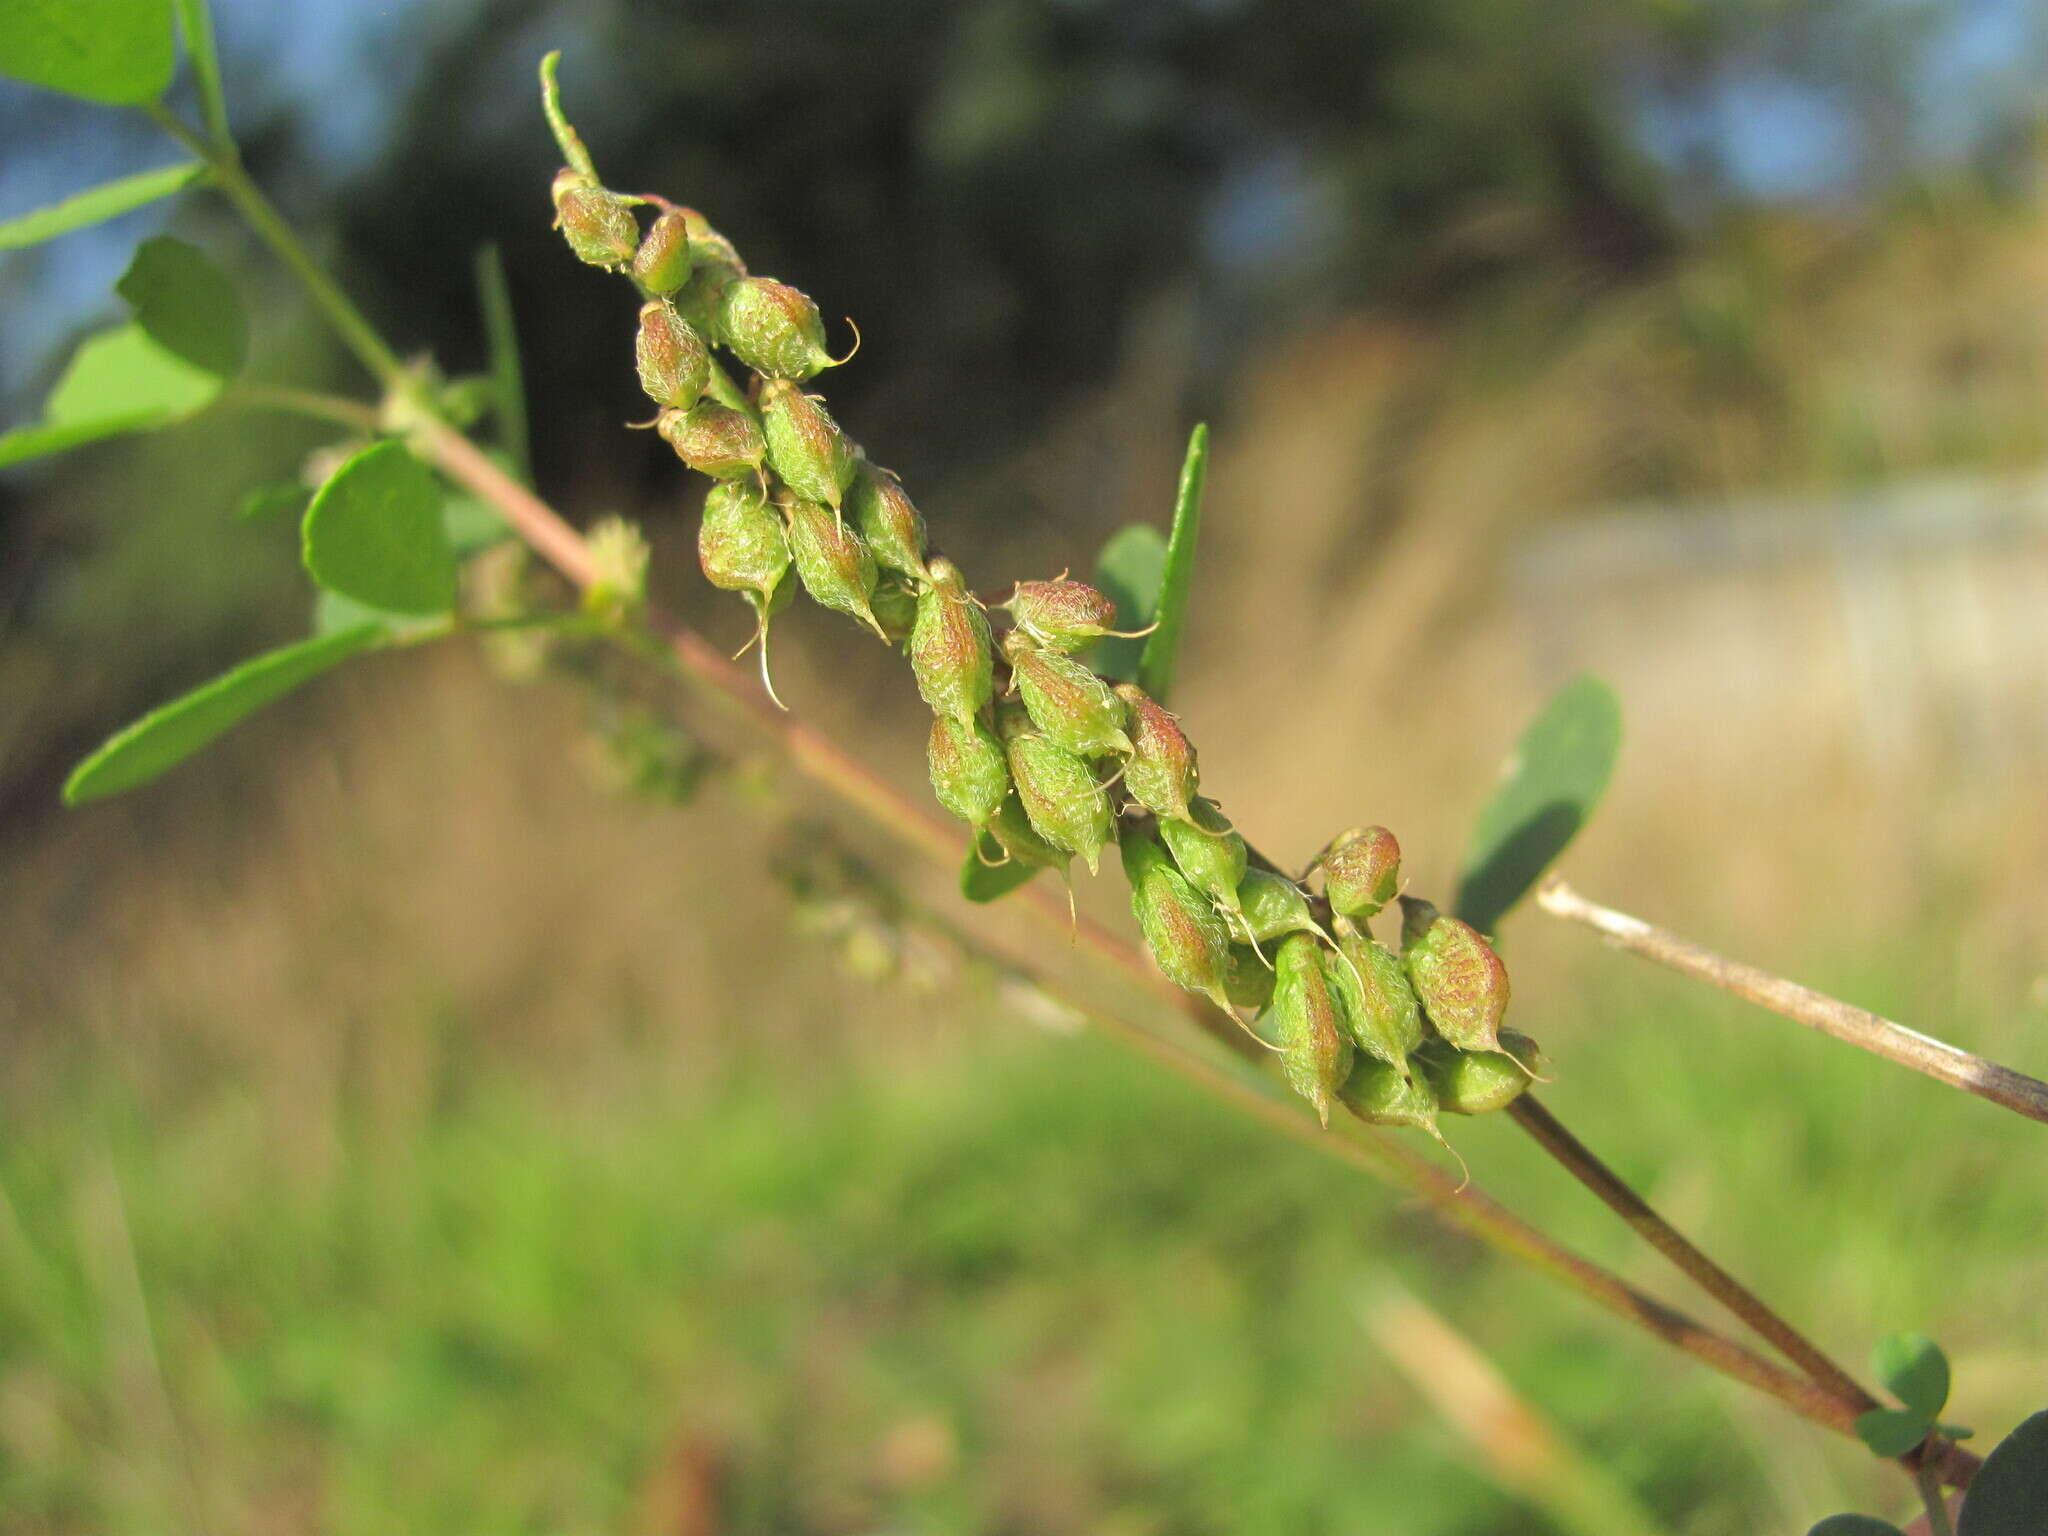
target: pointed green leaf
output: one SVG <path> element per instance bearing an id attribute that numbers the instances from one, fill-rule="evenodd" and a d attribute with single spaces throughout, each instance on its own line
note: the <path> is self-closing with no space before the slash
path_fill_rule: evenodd
<path id="1" fill-rule="evenodd" d="M 1197 423 L 1191 434 L 1179 482 L 1162 581 L 1152 619 L 1158 625 L 1145 641 L 1138 671 L 1137 683 L 1161 705 L 1167 704 L 1171 690 L 1192 586 L 1194 556 L 1197 545 L 1208 454 L 1208 427 Z"/>
<path id="2" fill-rule="evenodd" d="M 65 804 L 73 806 L 114 795 L 147 783 L 205 746 L 251 714 L 349 658 L 384 642 L 388 634 L 380 624 L 364 624 L 342 632 L 298 643 L 261 655 L 174 701 L 155 710 L 112 737 L 73 771 L 62 790 Z"/>
<path id="3" fill-rule="evenodd" d="M 442 490 L 432 473 L 398 441 L 381 441 L 347 460 L 315 494 L 302 525 L 303 562 L 316 583 L 376 609 L 405 614 L 437 614 L 452 609 L 456 595 L 456 558 L 442 518 Z"/>
<path id="4" fill-rule="evenodd" d="M 89 338 L 74 356 L 47 403 L 44 423 L 0 435 L 0 468 L 120 433 L 154 429 L 187 417 L 212 402 L 221 390 L 221 380 L 172 355 L 132 323 Z"/>
<path id="5" fill-rule="evenodd" d="M 1455 915 L 1483 933 L 1494 933 L 1502 916 L 1518 902 L 1585 824 L 1607 787 L 1621 742 L 1620 702 L 1610 685 L 1591 675 L 1579 675 L 1559 690 L 1524 732 L 1504 766 L 1500 783 L 1478 818 L 1461 877 Z"/>
<path id="6" fill-rule="evenodd" d="M 1875 1455 L 1886 1458 L 1899 1457 L 1924 1440 L 1933 1426 L 1930 1419 L 1914 1410 L 1879 1408 L 1860 1415 L 1854 1423 L 1855 1433 Z"/>
<path id="7" fill-rule="evenodd" d="M 978 903 L 992 902 L 1025 885 L 1038 871 L 1038 867 L 1013 859 L 991 865 L 983 859 L 1003 859 L 1003 849 L 988 834 L 980 834 L 980 851 L 970 845 L 960 876 L 961 893 L 967 900 Z"/>
<path id="8" fill-rule="evenodd" d="M 532 484 L 525 392 L 517 333 L 502 254 L 495 242 L 481 246 L 475 259 L 479 301 L 485 331 L 492 403 L 500 444 L 511 462 L 511 473 L 523 484 Z"/>
<path id="9" fill-rule="evenodd" d="M 1887 1336 L 1879 1341 L 1872 1352 L 1872 1371 L 1901 1402 L 1932 1422 L 1946 1404 L 1950 1389 L 1950 1368 L 1944 1353 L 1932 1339 L 1923 1334 L 1904 1332 Z"/>
<path id="10" fill-rule="evenodd" d="M 0 0 L 0 75 L 111 105 L 139 105 L 159 98 L 171 82 L 174 65 L 170 0 Z"/>
<path id="11" fill-rule="evenodd" d="M 1857 1514 L 1842 1514 L 1829 1517 L 1811 1527 L 1806 1536 L 1902 1536 L 1899 1528 L 1886 1521 Z"/>
<path id="12" fill-rule="evenodd" d="M 232 280 L 196 247 L 170 236 L 158 236 L 142 243 L 116 288 L 134 311 L 136 323 L 164 349 L 201 370 L 227 380 L 239 372 L 247 356 L 248 324 Z"/>
<path id="13" fill-rule="evenodd" d="M 1149 524 L 1130 524 L 1111 537 L 1102 548 L 1094 568 L 1094 585 L 1115 603 L 1120 629 L 1140 630 L 1152 623 L 1165 573 L 1167 550 L 1166 539 Z M 1111 637 L 1099 640 L 1086 657 L 1093 670 L 1115 681 L 1136 681 L 1144 648 L 1143 639 Z"/>
<path id="14" fill-rule="evenodd" d="M 1958 1536 L 2040 1536 L 2048 1519 L 2048 1459 L 2048 1410 L 2028 1417 L 1989 1454 L 1966 1495 L 1958 1524 Z"/>
<path id="15" fill-rule="evenodd" d="M 197 161 L 170 165 L 111 181 L 0 224 L 0 250 L 24 248 L 119 216 L 196 184 L 207 176 L 207 168 Z"/>

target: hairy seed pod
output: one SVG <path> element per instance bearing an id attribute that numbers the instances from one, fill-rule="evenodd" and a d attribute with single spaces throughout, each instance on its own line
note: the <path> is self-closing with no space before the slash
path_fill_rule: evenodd
<path id="1" fill-rule="evenodd" d="M 1344 1103 L 1369 1125 L 1418 1127 L 1439 1140 L 1438 1105 L 1434 1088 L 1425 1072 L 1407 1077 L 1383 1061 L 1362 1055 L 1338 1093 Z"/>
<path id="2" fill-rule="evenodd" d="M 1004 798 L 986 830 L 1007 856 L 1032 867 L 1054 868 L 1065 874 L 1071 864 L 1072 854 L 1046 840 L 1032 825 L 1017 794 L 1013 791 Z"/>
<path id="3" fill-rule="evenodd" d="M 702 339 L 666 301 L 649 301 L 640 311 L 636 347 L 637 370 L 644 391 L 665 407 L 686 409 L 699 401 L 709 380 L 710 354 Z"/>
<path id="4" fill-rule="evenodd" d="M 1327 897 L 1335 913 L 1361 921 L 1371 918 L 1395 898 L 1399 888 L 1400 848 L 1393 834 L 1385 827 L 1373 826 L 1346 831 L 1321 858 Z"/>
<path id="5" fill-rule="evenodd" d="M 634 256 L 639 240 L 639 227 L 630 205 L 623 199 L 567 169 L 557 175 L 553 192 L 558 224 L 575 256 L 589 264 L 612 269 L 625 264 Z"/>
<path id="6" fill-rule="evenodd" d="M 790 548 L 800 582 L 808 594 L 822 606 L 847 614 L 868 625 L 886 643 L 888 639 L 872 609 L 871 598 L 878 579 L 874 560 L 856 535 L 839 521 L 830 509 L 805 499 L 793 498 L 780 502 L 787 525 Z"/>
<path id="7" fill-rule="evenodd" d="M 1424 1041 L 1424 1030 L 1420 1008 L 1400 958 L 1366 934 L 1348 929 L 1340 922 L 1338 940 L 1341 956 L 1350 964 L 1337 966 L 1347 1005 L 1347 1023 L 1357 1044 L 1368 1054 L 1398 1067 L 1406 1076 L 1408 1056 Z"/>
<path id="8" fill-rule="evenodd" d="M 1012 614 L 1018 628 L 1042 646 L 1063 653 L 1076 652 L 1115 628 L 1117 610 L 1112 600 L 1092 587 L 1070 580 L 1019 582 L 1004 607 Z"/>
<path id="9" fill-rule="evenodd" d="M 1311 912 L 1306 895 L 1299 886 L 1285 876 L 1263 868 L 1250 868 L 1240 879 L 1235 892 L 1239 926 L 1250 938 L 1263 942 L 1294 932 L 1317 934 L 1321 931 Z"/>
<path id="10" fill-rule="evenodd" d="M 1132 751 L 1126 765 L 1124 784 L 1139 803 L 1162 819 L 1193 823 L 1190 801 L 1196 790 L 1199 772 L 1195 753 L 1174 716 L 1131 683 L 1117 684 L 1112 691 L 1127 707 Z"/>
<path id="11" fill-rule="evenodd" d="M 928 743 L 928 766 L 935 794 L 946 811 L 979 830 L 995 817 L 1011 787 L 1003 746 L 977 721 L 938 717 L 934 720 Z"/>
<path id="12" fill-rule="evenodd" d="M 930 579 L 925 559 L 926 530 L 923 518 L 894 475 L 862 461 L 858 466 L 848 494 L 848 505 L 857 526 L 881 567 L 927 583 Z"/>
<path id="13" fill-rule="evenodd" d="M 714 485 L 706 496 L 698 543 L 699 562 L 706 579 L 723 590 L 751 592 L 764 600 L 771 596 L 792 562 L 783 522 L 757 486 L 727 480 Z"/>
<path id="14" fill-rule="evenodd" d="M 1275 987 L 1268 1012 L 1274 1037 L 1280 1046 L 1283 1071 L 1289 1084 L 1313 1105 L 1322 1124 L 1327 1128 L 1330 1102 L 1352 1071 L 1354 1051 L 1340 1021 L 1338 1000 L 1329 985 L 1317 941 L 1307 933 L 1290 933 L 1281 943 L 1275 958 Z"/>
<path id="15" fill-rule="evenodd" d="M 966 590 L 964 578 L 950 560 L 935 556 L 928 564 L 930 583 L 917 599 L 917 611 L 909 642 L 909 657 L 921 698 L 938 714 L 964 720 L 975 716 L 993 697 L 993 664 L 989 626 L 985 615 Z"/>
<path id="16" fill-rule="evenodd" d="M 717 480 L 759 479 L 766 449 L 762 433 L 752 416 L 709 400 L 702 400 L 687 410 L 665 409 L 657 418 L 656 431 L 689 467 Z"/>
<path id="17" fill-rule="evenodd" d="M 1403 960 L 1414 990 L 1430 1023 L 1450 1044 L 1469 1051 L 1497 1051 L 1499 1023 L 1508 1003 L 1510 990 L 1506 969 L 1487 941 L 1466 923 L 1440 913 L 1432 904 L 1418 898 L 1400 897 L 1403 914 Z"/>
<path id="18" fill-rule="evenodd" d="M 837 513 L 857 463 L 854 447 L 819 401 L 803 393 L 800 387 L 784 379 L 769 379 L 761 389 L 759 400 L 770 468 L 803 499 L 824 504 Z"/>
<path id="19" fill-rule="evenodd" d="M 1228 935 L 1213 908 L 1173 866 L 1164 847 L 1147 830 L 1127 826 L 1121 839 L 1123 866 L 1131 891 L 1132 908 L 1153 959 L 1167 978 L 1187 990 L 1205 995 L 1227 1012 L 1231 1011 L 1225 983 L 1230 949 Z"/>
<path id="20" fill-rule="evenodd" d="M 692 266 L 687 220 L 679 210 L 669 210 L 655 219 L 634 253 L 631 270 L 633 278 L 646 293 L 666 299 L 681 289 L 690 276 Z"/>
<path id="21" fill-rule="evenodd" d="M 1047 737 L 1072 753 L 1088 756 L 1130 752 L 1132 744 L 1124 732 L 1125 706 L 1104 681 L 1070 657 L 1033 647 L 1015 630 L 1005 637 L 1004 653 L 1010 661 L 1016 686 L 1034 722 Z"/>
<path id="22" fill-rule="evenodd" d="M 826 350 L 822 320 L 814 301 L 792 286 L 764 277 L 743 277 L 725 286 L 720 302 L 718 334 L 722 342 L 743 363 L 765 377 L 803 381 L 836 361 Z"/>
<path id="23" fill-rule="evenodd" d="M 917 595 L 901 582 L 883 575 L 871 597 L 871 605 L 891 645 L 904 646 L 913 631 L 917 609 Z"/>
<path id="24" fill-rule="evenodd" d="M 1549 1065 L 1533 1040 L 1517 1031 L 1503 1030 L 1501 1035 L 1502 1051 L 1467 1051 L 1439 1045 L 1428 1046 L 1418 1057 L 1444 1111 L 1467 1116 L 1495 1112 L 1513 1102 L 1529 1087 L 1535 1067 Z"/>
<path id="25" fill-rule="evenodd" d="M 1213 801 L 1200 797 L 1190 803 L 1190 816 L 1184 820 L 1160 820 L 1159 831 L 1180 870 L 1192 884 L 1225 911 L 1234 915 L 1238 908 L 1238 886 L 1247 872 L 1248 850 L 1244 839 L 1229 824 Z"/>
<path id="26" fill-rule="evenodd" d="M 1230 1002 L 1237 1006 L 1253 1010 L 1264 1010 L 1270 1002 L 1274 988 L 1275 976 L 1273 970 L 1250 945 L 1233 943 L 1229 946 L 1224 973 L 1224 987 Z"/>
<path id="27" fill-rule="evenodd" d="M 1006 743 L 1009 770 L 1020 800 L 1033 826 L 1051 843 L 1081 856 L 1092 874 L 1098 873 L 1101 849 L 1112 840 L 1114 820 L 1106 793 L 1085 760 L 1041 736 L 1021 735 Z"/>

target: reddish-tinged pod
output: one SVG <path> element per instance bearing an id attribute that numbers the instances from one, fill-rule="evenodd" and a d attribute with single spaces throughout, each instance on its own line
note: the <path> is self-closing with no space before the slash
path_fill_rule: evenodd
<path id="1" fill-rule="evenodd" d="M 709 400 L 703 400 L 686 410 L 665 409 L 657 418 L 656 431 L 688 466 L 717 480 L 760 478 L 766 448 L 760 428 L 750 415 Z"/>
<path id="2" fill-rule="evenodd" d="M 967 591 L 959 569 L 942 556 L 929 560 L 929 585 L 917 598 L 917 611 L 909 642 L 909 657 L 921 698 L 938 714 L 962 720 L 974 717 L 993 696 L 993 665 L 988 620 Z"/>
<path id="3" fill-rule="evenodd" d="M 1464 922 L 1440 913 L 1431 903 L 1417 898 L 1403 897 L 1403 961 L 1414 990 L 1431 1025 L 1451 1044 L 1467 1051 L 1498 1051 L 1500 1022 L 1509 1001 L 1510 989 L 1506 968 L 1484 938 Z"/>
<path id="4" fill-rule="evenodd" d="M 709 380 L 710 354 L 703 341 L 668 302 L 656 300 L 642 306 L 636 340 L 636 360 L 639 377 L 646 394 L 665 407 L 686 409 L 698 402 Z"/>

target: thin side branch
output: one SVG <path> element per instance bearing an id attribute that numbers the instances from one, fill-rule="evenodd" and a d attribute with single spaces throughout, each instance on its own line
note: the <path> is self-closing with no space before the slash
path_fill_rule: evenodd
<path id="1" fill-rule="evenodd" d="M 1538 904 L 1553 915 L 1589 926 L 1622 948 L 1838 1039 L 2042 1123 L 2048 1123 L 2048 1084 L 2000 1064 L 1742 962 L 1730 960 L 1632 916 L 1591 901 L 1554 876 L 1538 890 Z"/>

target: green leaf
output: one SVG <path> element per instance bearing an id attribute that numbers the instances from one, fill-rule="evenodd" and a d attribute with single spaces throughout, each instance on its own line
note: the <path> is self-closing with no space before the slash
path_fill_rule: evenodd
<path id="1" fill-rule="evenodd" d="M 1825 1519 L 1811 1527 L 1806 1536 L 1902 1536 L 1899 1528 L 1886 1521 L 1858 1514 L 1839 1514 Z"/>
<path id="2" fill-rule="evenodd" d="M 44 423 L 0 435 L 0 468 L 117 434 L 160 427 L 184 418 L 210 404 L 222 387 L 220 380 L 168 352 L 132 323 L 89 338 L 74 356 L 47 403 Z"/>
<path id="3" fill-rule="evenodd" d="M 1038 872 L 1038 867 L 1013 859 L 993 864 L 983 861 L 1003 858 L 1003 848 L 984 832 L 980 837 L 979 850 L 971 845 L 961 871 L 960 882 L 961 893 L 967 900 L 978 903 L 992 902 L 1021 887 Z"/>
<path id="4" fill-rule="evenodd" d="M 1895 1409 L 1879 1408 L 1859 1415 L 1854 1424 L 1855 1433 L 1875 1455 L 1885 1458 L 1893 1458 L 1904 1454 L 1925 1439 L 1933 1426 L 1931 1418 L 1912 1409 Z"/>
<path id="5" fill-rule="evenodd" d="M 503 542 L 511 536 L 511 531 L 502 514 L 481 498 L 467 493 L 446 496 L 443 512 L 443 522 L 451 547 L 460 559 Z"/>
<path id="6" fill-rule="evenodd" d="M 197 161 L 170 165 L 111 181 L 0 224 L 0 250 L 25 248 L 84 227 L 106 221 L 192 186 L 207 177 L 207 168 Z"/>
<path id="7" fill-rule="evenodd" d="M 1094 585 L 1115 603 L 1121 629 L 1140 630 L 1152 623 L 1166 567 L 1167 540 L 1149 524 L 1130 524 L 1111 537 L 1099 553 L 1094 571 Z M 1111 637 L 1099 640 L 1087 657 L 1095 671 L 1115 681 L 1136 681 L 1145 644 L 1142 639 Z"/>
<path id="8" fill-rule="evenodd" d="M 120 793 L 149 782 L 205 746 L 251 714 L 349 658 L 386 641 L 388 632 L 379 624 L 364 624 L 343 632 L 298 643 L 261 655 L 174 701 L 156 709 L 112 737 L 73 771 L 62 790 L 65 804 L 74 806 Z"/>
<path id="9" fill-rule="evenodd" d="M 525 392 L 516 328 L 502 255 L 495 242 L 480 247 L 476 259 L 476 274 L 481 315 L 484 323 L 493 405 L 500 443 L 511 462 L 511 472 L 522 484 L 532 484 Z"/>
<path id="10" fill-rule="evenodd" d="M 1945 1406 L 1950 1389 L 1950 1366 L 1943 1352 L 1932 1339 L 1920 1333 L 1902 1332 L 1887 1336 L 1879 1341 L 1872 1352 L 1872 1371 L 1900 1401 L 1931 1423 Z"/>
<path id="11" fill-rule="evenodd" d="M 159 98 L 171 82 L 175 62 L 169 0 L 0 0 L 0 75 L 110 105 L 141 105 Z"/>
<path id="12" fill-rule="evenodd" d="M 1958 1524 L 1958 1536 L 2041 1536 L 2048 1507 L 2048 1410 L 2028 1417 L 1988 1455 L 1965 1497 Z"/>
<path id="13" fill-rule="evenodd" d="M 342 464 L 313 497 L 302 526 L 303 563 L 316 583 L 376 609 L 403 614 L 437 614 L 452 609 L 456 595 L 456 558 L 442 519 L 442 489 L 431 472 L 398 441 L 383 441 L 364 449 Z"/>
<path id="14" fill-rule="evenodd" d="M 1191 434 L 1179 482 L 1163 577 L 1150 623 L 1156 620 L 1157 627 L 1145 641 L 1138 671 L 1137 684 L 1162 705 L 1168 704 L 1190 597 L 1208 454 L 1208 427 L 1197 423 Z"/>
<path id="15" fill-rule="evenodd" d="M 1500 920 L 1529 889 L 1581 829 L 1607 787 L 1619 749 L 1622 725 L 1618 698 L 1608 683 L 1590 675 L 1579 675 L 1558 691 L 1523 733 L 1503 769 L 1501 782 L 1478 818 L 1461 877 L 1455 915 L 1483 933 L 1494 933 Z"/>
<path id="16" fill-rule="evenodd" d="M 248 324 L 232 280 L 197 248 L 171 236 L 158 236 L 142 243 L 116 289 L 134 311 L 136 323 L 165 350 L 204 371 L 227 380 L 239 372 L 247 356 Z"/>

